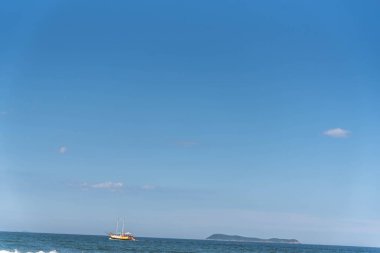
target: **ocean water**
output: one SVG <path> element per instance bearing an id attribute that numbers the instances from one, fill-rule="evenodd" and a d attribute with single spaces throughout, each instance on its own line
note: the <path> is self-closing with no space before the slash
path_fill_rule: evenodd
<path id="1" fill-rule="evenodd" d="M 312 245 L 301 244 L 299 245 L 253 243 L 237 242 L 229 242 L 202 240 L 167 239 L 155 238 L 138 238 L 138 241 L 118 241 L 110 240 L 105 236 L 75 235 L 29 233 L 0 232 L 0 253 L 24 253 L 28 252 L 35 253 L 100 253 L 137 252 L 152 253 L 156 252 L 175 253 L 275 253 L 352 253 L 356 252 L 365 253 L 380 253 L 380 248 L 349 247 L 343 246 L 334 246 Z"/>

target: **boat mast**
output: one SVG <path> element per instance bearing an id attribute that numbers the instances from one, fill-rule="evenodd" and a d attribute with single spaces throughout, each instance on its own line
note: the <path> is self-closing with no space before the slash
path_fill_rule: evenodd
<path id="1" fill-rule="evenodd" d="M 117 219 L 116 230 L 116 235 L 118 232 L 118 227 L 119 219 Z"/>
<path id="2" fill-rule="evenodd" d="M 123 222 L 122 231 L 123 236 L 124 234 L 124 226 L 125 218 L 123 218 Z"/>

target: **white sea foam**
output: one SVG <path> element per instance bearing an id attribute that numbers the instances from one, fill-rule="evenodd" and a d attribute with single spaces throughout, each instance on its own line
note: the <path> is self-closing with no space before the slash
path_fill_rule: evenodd
<path id="1" fill-rule="evenodd" d="M 25 252 L 28 253 L 59 253 L 55 250 L 51 251 L 45 251 L 47 252 L 43 251 L 31 252 L 32 251 Z M 0 250 L 0 253 L 23 253 L 21 252 L 16 249 L 17 250 L 12 251 L 4 250 Z"/>

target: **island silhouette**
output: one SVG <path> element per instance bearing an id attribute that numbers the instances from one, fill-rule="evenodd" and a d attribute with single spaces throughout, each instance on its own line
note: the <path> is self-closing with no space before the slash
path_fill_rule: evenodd
<path id="1" fill-rule="evenodd" d="M 299 240 L 293 239 L 281 239 L 277 238 L 263 239 L 252 237 L 247 237 L 236 235 L 216 234 L 214 234 L 206 238 L 208 240 L 214 240 L 231 241 L 248 242 L 267 243 L 277 243 L 296 244 L 300 244 Z"/>

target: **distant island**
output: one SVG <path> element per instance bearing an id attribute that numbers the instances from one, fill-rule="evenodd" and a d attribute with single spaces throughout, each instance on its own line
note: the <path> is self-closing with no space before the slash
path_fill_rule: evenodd
<path id="1" fill-rule="evenodd" d="M 254 238 L 246 237 L 235 235 L 215 234 L 212 235 L 206 238 L 208 240 L 216 240 L 231 241 L 248 242 L 267 243 L 277 243 L 296 244 L 300 244 L 300 242 L 298 240 L 294 239 L 284 239 L 274 238 L 266 239 Z"/>

